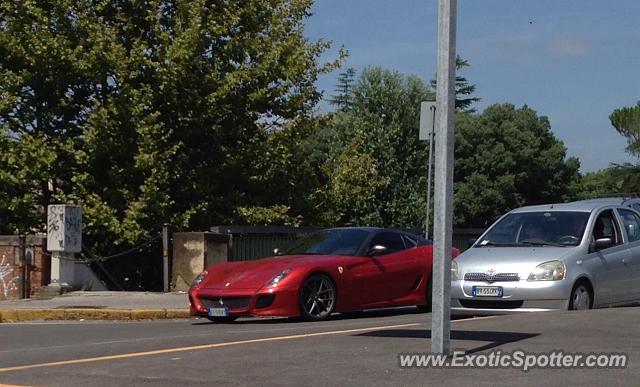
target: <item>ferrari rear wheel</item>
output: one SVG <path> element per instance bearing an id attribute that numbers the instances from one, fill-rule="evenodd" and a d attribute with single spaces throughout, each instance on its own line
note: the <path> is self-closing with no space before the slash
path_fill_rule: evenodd
<path id="1" fill-rule="evenodd" d="M 321 320 L 325 319 L 331 315 L 335 308 L 336 298 L 336 290 L 332 280 L 327 275 L 321 274 L 314 274 L 306 280 L 302 286 L 300 294 L 300 306 L 302 317 L 308 320 Z"/>

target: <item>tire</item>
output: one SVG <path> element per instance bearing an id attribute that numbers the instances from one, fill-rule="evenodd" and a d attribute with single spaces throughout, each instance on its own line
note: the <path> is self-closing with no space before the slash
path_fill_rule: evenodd
<path id="1" fill-rule="evenodd" d="M 233 316 L 217 317 L 213 317 L 207 316 L 207 317 L 211 322 L 218 323 L 230 323 L 234 321 L 239 317 L 237 316 Z"/>
<path id="2" fill-rule="evenodd" d="M 593 295 L 591 290 L 588 285 L 583 282 L 577 282 L 574 286 L 571 292 L 568 310 L 585 310 L 592 309 L 593 303 Z"/>
<path id="3" fill-rule="evenodd" d="M 432 311 L 432 277 L 430 277 L 428 284 L 427 282 L 426 291 L 426 304 L 424 305 L 417 305 L 419 312 L 424 313 L 428 313 Z"/>
<path id="4" fill-rule="evenodd" d="M 336 288 L 331 278 L 324 274 L 315 274 L 306 279 L 300 290 L 299 303 L 301 315 L 304 320 L 313 321 L 318 321 L 326 319 L 332 314 L 335 309 L 336 301 Z"/>

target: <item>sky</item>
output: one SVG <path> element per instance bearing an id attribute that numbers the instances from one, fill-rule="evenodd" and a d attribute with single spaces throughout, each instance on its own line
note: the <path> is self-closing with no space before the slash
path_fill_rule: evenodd
<path id="1" fill-rule="evenodd" d="M 608 117 L 614 109 L 634 105 L 640 98 L 640 0 L 535 0 L 458 0 L 457 53 L 472 65 L 459 73 L 477 86 L 476 95 L 482 99 L 476 106 L 479 112 L 491 104 L 509 102 L 519 107 L 525 104 L 550 119 L 552 132 L 567 146 L 567 155 L 579 157 L 582 173 L 607 168 L 612 163 L 638 163 L 638 159 L 625 153 L 626 141 L 611 125 Z M 325 61 L 336 60 L 339 47 L 343 46 L 350 53 L 342 68 L 352 67 L 359 71 L 368 66 L 380 66 L 407 74 L 416 74 L 427 80 L 436 76 L 437 0 L 317 0 L 311 11 L 315 14 L 306 21 L 305 33 L 312 40 L 323 39 L 332 41 L 334 46 L 321 57 Z M 338 71 L 321 76 L 318 85 L 327 98 L 333 93 Z M 331 109 L 325 101 L 320 109 Z"/>

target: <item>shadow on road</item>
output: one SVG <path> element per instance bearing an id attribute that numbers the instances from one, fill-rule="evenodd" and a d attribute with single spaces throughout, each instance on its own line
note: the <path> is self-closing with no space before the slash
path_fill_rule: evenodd
<path id="1" fill-rule="evenodd" d="M 423 314 L 414 307 L 400 307 L 398 308 L 390 308 L 340 313 L 331 315 L 326 321 L 354 320 L 372 318 L 398 316 L 402 315 Z M 297 323 L 310 322 L 297 317 L 268 318 L 254 317 L 245 317 L 230 323 L 211 322 L 205 319 L 201 320 L 197 320 L 191 324 L 193 325 L 224 324 L 269 324 L 292 323 Z"/>
<path id="2" fill-rule="evenodd" d="M 487 344 L 467 350 L 466 354 L 484 351 L 490 349 L 506 344 L 512 343 L 532 338 L 541 335 L 537 333 L 508 332 L 492 331 L 468 331 L 455 330 L 451 331 L 451 340 L 488 342 Z M 426 339 L 431 338 L 431 330 L 409 329 L 386 329 L 358 334 L 353 336 L 396 338 Z"/>

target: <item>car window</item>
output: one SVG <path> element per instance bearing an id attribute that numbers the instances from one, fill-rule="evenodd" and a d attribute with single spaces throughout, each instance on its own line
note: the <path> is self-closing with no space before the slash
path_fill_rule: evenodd
<path id="1" fill-rule="evenodd" d="M 416 238 L 412 237 L 408 235 L 404 235 L 402 236 L 403 238 L 405 243 L 405 247 L 407 248 L 411 248 L 416 247 L 418 243 Z"/>
<path id="2" fill-rule="evenodd" d="M 639 212 L 640 212 L 640 203 L 632 203 L 630 206 L 630 207 Z"/>
<path id="3" fill-rule="evenodd" d="M 379 234 L 375 235 L 369 244 L 369 249 L 376 245 L 381 245 L 387 248 L 386 254 L 397 252 L 405 249 L 404 243 L 400 234 L 388 232 L 380 232 Z"/>
<path id="4" fill-rule="evenodd" d="M 366 231 L 357 229 L 330 229 L 313 233 L 296 242 L 294 246 L 284 251 L 284 255 L 306 254 L 317 255 L 329 254 L 338 255 L 355 255 L 370 234 Z"/>
<path id="5" fill-rule="evenodd" d="M 592 234 L 595 239 L 607 238 L 611 238 L 613 242 L 613 246 L 622 243 L 621 237 L 619 233 L 619 229 L 612 210 L 605 210 L 599 215 L 595 222 Z"/>
<path id="6" fill-rule="evenodd" d="M 502 218 L 474 247 L 495 246 L 529 246 L 533 245 L 566 246 L 578 246 L 583 238 L 589 216 L 589 212 L 567 211 L 533 211 L 520 213 L 511 213 Z"/>
<path id="7" fill-rule="evenodd" d="M 629 241 L 632 242 L 640 239 L 640 217 L 632 211 L 624 209 L 619 209 L 618 211 L 622 219 L 623 223 L 623 227 L 627 236 Z"/>

